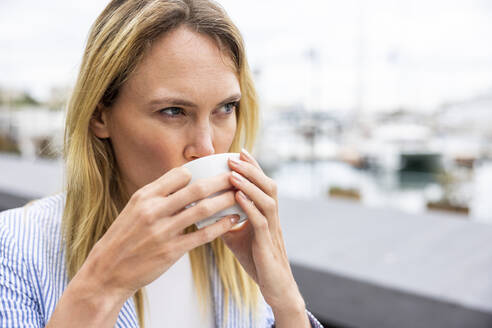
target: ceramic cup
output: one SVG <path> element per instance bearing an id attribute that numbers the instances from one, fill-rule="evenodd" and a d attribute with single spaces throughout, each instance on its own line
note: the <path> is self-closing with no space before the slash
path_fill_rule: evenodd
<path id="1" fill-rule="evenodd" d="M 216 176 L 231 171 L 227 162 L 229 157 L 239 159 L 239 153 L 222 153 L 206 156 L 189 162 L 183 165 L 191 171 L 192 177 L 190 183 L 192 183 L 200 179 Z M 239 214 L 239 219 L 236 225 L 240 224 L 247 219 L 246 215 L 239 205 L 237 203 L 232 206 L 216 213 L 213 215 L 196 223 L 197 228 L 200 229 L 216 222 L 222 217 L 235 214 Z M 226 191 L 224 190 L 211 195 L 208 198 L 214 197 Z M 196 205 L 198 201 L 187 206 L 187 208 Z"/>

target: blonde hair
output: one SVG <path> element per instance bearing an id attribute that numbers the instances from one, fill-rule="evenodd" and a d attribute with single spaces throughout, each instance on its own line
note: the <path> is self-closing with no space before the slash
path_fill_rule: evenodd
<path id="1" fill-rule="evenodd" d="M 63 230 L 66 246 L 66 259 L 69 278 L 73 278 L 83 264 L 94 245 L 101 238 L 131 197 L 126 193 L 110 142 L 106 139 L 99 139 L 90 131 L 90 120 L 99 104 L 110 107 L 118 95 L 118 91 L 138 64 L 147 50 L 157 38 L 179 26 L 185 26 L 214 39 L 220 49 L 232 59 L 237 73 L 242 95 L 239 106 L 236 132 L 230 151 L 238 152 L 241 147 L 251 150 L 258 130 L 259 119 L 257 98 L 245 53 L 243 40 L 237 28 L 218 4 L 207 0 L 113 0 L 107 6 L 92 26 L 83 57 L 78 78 L 68 105 L 64 141 L 64 157 L 66 164 L 66 203 L 63 215 Z M 230 294 L 240 307 L 241 313 L 255 317 L 258 305 L 259 289 L 219 237 L 211 243 L 194 249 L 189 252 L 195 286 L 203 307 L 211 298 L 210 269 L 211 247 L 223 287 L 225 308 L 225 324 L 230 303 Z M 144 292 L 142 287 L 134 296 L 140 325 L 144 326 Z M 187 233 L 197 229 L 192 226 L 187 228 Z"/>

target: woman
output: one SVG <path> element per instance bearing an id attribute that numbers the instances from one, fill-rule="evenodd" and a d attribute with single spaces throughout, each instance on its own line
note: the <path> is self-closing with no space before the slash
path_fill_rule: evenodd
<path id="1" fill-rule="evenodd" d="M 290 270 L 279 223 L 275 183 L 265 175 L 254 158 L 243 150 L 239 161 L 229 163 L 235 174 L 226 174 L 190 184 L 190 172 L 181 165 L 189 161 L 215 153 L 240 151 L 241 146 L 252 148 L 258 120 L 257 101 L 241 37 L 237 29 L 219 6 L 206 0 L 113 0 L 97 19 L 90 33 L 77 82 L 68 107 L 65 135 L 66 191 L 62 194 L 41 199 L 28 206 L 2 213 L 0 222 L 1 260 L 1 327 L 135 327 L 144 325 L 143 288 L 167 272 L 188 252 L 194 281 L 172 281 L 177 284 L 194 284 L 204 317 L 193 314 L 203 327 L 321 327 L 307 310 Z M 214 224 L 197 231 L 193 223 L 236 203 L 243 208 L 250 219 L 240 227 L 233 229 L 236 217 L 226 217 Z M 228 191 L 185 209 L 186 205 L 222 190 Z M 174 313 L 165 313 L 171 319 Z"/>

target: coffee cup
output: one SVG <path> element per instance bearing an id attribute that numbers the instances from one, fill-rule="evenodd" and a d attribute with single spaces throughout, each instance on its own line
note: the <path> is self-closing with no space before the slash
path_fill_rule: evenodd
<path id="1" fill-rule="evenodd" d="M 231 158 L 239 159 L 239 153 L 220 153 L 202 157 L 184 164 L 183 166 L 189 169 L 192 175 L 190 182 L 190 184 L 200 179 L 216 176 L 231 171 L 228 164 L 228 159 Z M 247 216 L 239 205 L 236 202 L 234 205 L 218 212 L 194 224 L 200 229 L 214 223 L 223 217 L 236 214 L 240 217 L 236 225 L 240 224 L 246 220 Z M 208 198 L 214 197 L 226 191 L 227 190 L 220 191 L 209 196 Z M 195 206 L 199 201 L 198 201 L 186 206 L 187 207 Z"/>

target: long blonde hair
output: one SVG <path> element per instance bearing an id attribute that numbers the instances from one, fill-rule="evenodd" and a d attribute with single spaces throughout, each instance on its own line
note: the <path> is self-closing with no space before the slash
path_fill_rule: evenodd
<path id="1" fill-rule="evenodd" d="M 89 128 L 90 120 L 99 104 L 109 107 L 114 103 L 120 88 L 138 64 L 147 50 L 157 38 L 177 27 L 184 25 L 199 33 L 212 37 L 223 52 L 231 58 L 236 68 L 242 94 L 237 117 L 237 129 L 230 151 L 238 152 L 242 146 L 251 151 L 258 129 L 259 119 L 257 98 L 245 53 L 243 40 L 237 28 L 218 4 L 208 0 L 112 0 L 94 23 L 89 34 L 78 77 L 68 106 L 64 139 L 64 157 L 66 164 L 66 203 L 62 221 L 65 243 L 68 275 L 71 280 L 83 264 L 94 245 L 104 234 L 117 217 L 130 198 L 125 190 L 110 142 L 96 137 Z M 259 289 L 219 237 L 208 245 L 201 246 L 189 252 L 194 282 L 200 300 L 207 304 L 211 300 L 210 271 L 210 248 L 212 249 L 224 292 L 225 324 L 230 303 L 229 294 L 245 313 L 255 316 L 258 304 Z M 144 292 L 142 288 L 133 295 L 140 325 L 144 326 Z M 186 232 L 197 230 L 193 225 Z"/>

